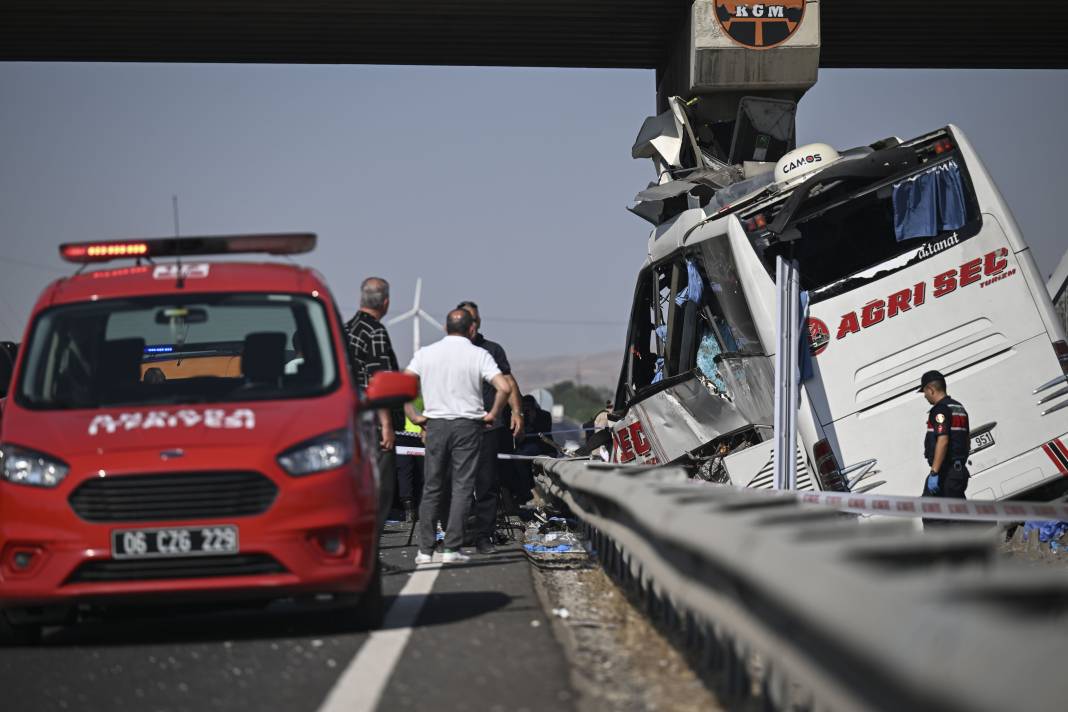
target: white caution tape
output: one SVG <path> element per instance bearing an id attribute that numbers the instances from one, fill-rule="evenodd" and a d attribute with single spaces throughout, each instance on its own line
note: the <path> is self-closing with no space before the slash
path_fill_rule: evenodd
<path id="1" fill-rule="evenodd" d="M 1068 521 L 1068 502 L 1040 502 L 973 500 L 938 497 L 919 497 L 867 494 L 853 494 L 845 492 L 812 492 L 749 488 L 732 485 L 725 485 L 699 480 L 687 481 L 698 486 L 723 487 L 766 495 L 770 497 L 789 498 L 803 503 L 824 505 L 843 511 L 860 514 L 969 521 Z M 613 463 L 604 465 L 613 469 L 619 466 Z"/>
<path id="2" fill-rule="evenodd" d="M 597 429 L 599 428 L 573 428 L 571 429 L 557 429 L 539 432 L 530 432 L 524 431 L 522 435 L 518 439 L 547 437 L 554 435 L 570 433 L 587 433 L 596 432 L 599 430 L 606 430 L 607 428 Z M 406 437 L 419 438 L 419 431 L 406 431 L 397 432 L 398 437 L 402 435 Z"/>
<path id="3" fill-rule="evenodd" d="M 804 503 L 819 504 L 854 513 L 943 519 L 979 521 L 1013 521 L 1024 520 L 1047 521 L 1068 521 L 1068 504 L 1058 503 L 974 500 L 934 497 L 915 497 L 827 492 L 799 492 L 790 494 Z"/>
<path id="4" fill-rule="evenodd" d="M 420 457 L 425 457 L 425 448 L 420 447 L 400 446 L 396 446 L 396 455 L 404 455 Z M 543 456 L 527 456 L 501 453 L 497 455 L 497 459 L 508 460 L 533 460 Z"/>

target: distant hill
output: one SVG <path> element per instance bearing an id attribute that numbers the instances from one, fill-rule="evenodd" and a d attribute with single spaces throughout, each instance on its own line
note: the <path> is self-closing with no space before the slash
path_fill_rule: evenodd
<path id="1" fill-rule="evenodd" d="M 613 399 L 613 394 L 610 390 L 593 386 L 587 384 L 577 385 L 568 379 L 553 386 L 549 389 L 555 403 L 563 406 L 565 414 L 576 421 L 582 423 L 593 420 L 596 414 L 602 410 L 608 402 Z"/>
<path id="2" fill-rule="evenodd" d="M 605 389 L 614 392 L 617 385 L 623 354 L 619 351 L 590 354 L 574 354 L 532 359 L 519 359 L 511 361 L 512 370 L 522 391 L 527 392 L 536 388 L 545 388 L 564 381 L 570 381 Z"/>

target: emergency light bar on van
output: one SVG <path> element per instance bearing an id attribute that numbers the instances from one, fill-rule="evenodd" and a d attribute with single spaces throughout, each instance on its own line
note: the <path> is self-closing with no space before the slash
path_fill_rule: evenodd
<path id="1" fill-rule="evenodd" d="M 182 237 L 109 241 L 102 242 L 66 243 L 59 247 L 61 257 L 68 262 L 79 263 L 107 262 L 116 259 L 178 257 L 226 254 L 261 253 L 280 255 L 305 253 L 314 249 L 317 240 L 315 233 L 278 233 L 268 234 Z"/>

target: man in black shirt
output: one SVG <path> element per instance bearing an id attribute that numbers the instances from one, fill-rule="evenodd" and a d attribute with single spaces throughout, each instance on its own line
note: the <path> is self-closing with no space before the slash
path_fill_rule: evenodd
<path id="1" fill-rule="evenodd" d="M 361 283 L 361 298 L 359 310 L 346 325 L 347 345 L 356 385 L 365 392 L 371 378 L 376 372 L 384 370 L 397 371 L 399 367 L 387 330 L 380 320 L 385 316 L 389 308 L 389 285 L 386 280 L 370 276 Z M 392 506 L 395 487 L 396 472 L 395 453 L 395 431 L 404 429 L 404 412 L 399 408 L 392 411 L 384 409 L 377 412 L 380 449 L 378 460 L 379 482 L 379 530 L 383 525 Z"/>
<path id="2" fill-rule="evenodd" d="M 474 494 L 475 501 L 473 507 L 475 543 L 478 552 L 484 554 L 495 553 L 494 535 L 500 486 L 502 463 L 497 457 L 498 453 L 514 451 L 513 437 L 519 437 L 523 431 L 523 414 L 519 388 L 512 374 L 505 350 L 497 343 L 487 339 L 477 331 L 473 343 L 489 352 L 511 387 L 508 401 L 510 408 L 504 408 L 493 423 L 484 431 Z M 482 382 L 483 400 L 488 412 L 492 408 L 497 390 L 490 384 Z M 466 310 L 473 317 L 477 330 L 481 323 L 478 307 L 473 301 L 463 301 L 456 308 Z"/>
<path id="3" fill-rule="evenodd" d="M 947 395 L 945 377 L 938 371 L 929 371 L 922 376 L 921 389 L 926 399 L 932 406 L 928 414 L 924 447 L 925 457 L 930 467 L 930 471 L 926 479 L 923 496 L 936 496 L 964 499 L 969 477 L 967 462 L 970 449 L 970 432 L 969 417 L 963 405 Z"/>

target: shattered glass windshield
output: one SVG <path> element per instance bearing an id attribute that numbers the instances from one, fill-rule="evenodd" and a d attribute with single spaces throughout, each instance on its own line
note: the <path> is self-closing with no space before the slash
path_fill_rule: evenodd
<path id="1" fill-rule="evenodd" d="M 759 355 L 763 350 L 737 271 L 733 253 L 725 235 L 700 243 L 702 262 L 708 282 L 709 295 L 707 299 L 710 320 L 719 338 L 724 353 Z"/>
<path id="2" fill-rule="evenodd" d="M 161 296 L 66 305 L 43 312 L 36 320 L 22 371 L 18 393 L 19 402 L 26 407 L 40 409 L 70 409 L 122 405 L 175 404 L 260 400 L 313 396 L 334 389 L 338 375 L 325 309 L 319 301 L 296 294 L 246 294 Z"/>

